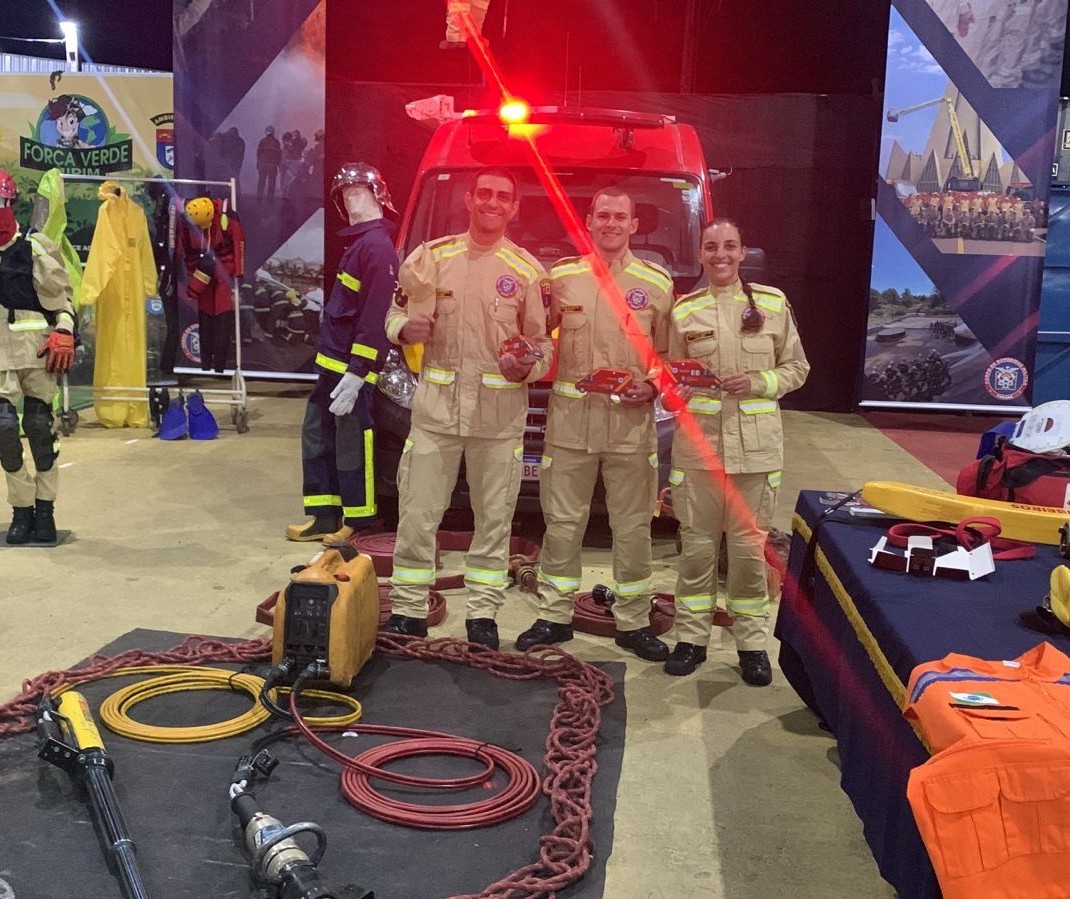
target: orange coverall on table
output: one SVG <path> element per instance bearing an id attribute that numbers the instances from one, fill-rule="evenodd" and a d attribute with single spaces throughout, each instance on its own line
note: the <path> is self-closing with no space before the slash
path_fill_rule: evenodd
<path id="1" fill-rule="evenodd" d="M 628 371 L 635 381 L 656 380 L 657 356 L 644 360 L 639 348 L 650 346 L 659 357 L 667 352 L 674 283 L 667 271 L 628 252 L 607 267 L 629 310 L 625 322 L 600 288 L 587 257 L 562 258 L 551 268 L 551 326 L 559 328 L 558 370 L 549 403 L 544 452 L 541 460 L 540 495 L 546 526 L 540 557 L 538 618 L 565 625 L 572 621 L 574 596 L 581 583 L 581 549 L 595 483 L 601 467 L 613 540 L 613 570 L 617 600 L 612 607 L 618 631 L 632 631 L 648 626 L 652 596 L 650 524 L 657 495 L 658 458 L 653 403 L 628 407 L 609 395 L 581 392 L 575 384 L 597 367 Z"/>
<path id="2" fill-rule="evenodd" d="M 404 446 L 398 472 L 399 520 L 393 563 L 391 598 L 393 614 L 426 619 L 429 587 L 435 579 L 436 533 L 451 497 L 463 456 L 475 520 L 475 533 L 466 559 L 465 585 L 469 592 L 467 618 L 494 618 L 504 600 L 508 579 L 509 537 L 523 466 L 523 435 L 528 408 L 526 384 L 508 381 L 498 369 L 499 346 L 505 339 L 522 333 L 544 352 L 524 380 L 533 382 L 547 373 L 552 355 L 542 294 L 546 273 L 534 256 L 505 237 L 485 248 L 463 234 L 422 244 L 400 265 L 399 287 L 386 318 L 386 335 L 395 344 L 408 318 L 409 298 L 433 297 L 435 322 L 431 339 L 425 344 L 419 382 L 413 402 L 410 432 Z"/>
<path id="3" fill-rule="evenodd" d="M 906 793 L 946 899 L 1017 897 L 1021 899 L 1053 899 L 1070 896 L 1070 657 L 1044 642 L 1013 660 L 988 661 L 957 654 L 914 668 L 908 686 L 903 715 L 915 723 L 936 755 L 911 773 Z"/>

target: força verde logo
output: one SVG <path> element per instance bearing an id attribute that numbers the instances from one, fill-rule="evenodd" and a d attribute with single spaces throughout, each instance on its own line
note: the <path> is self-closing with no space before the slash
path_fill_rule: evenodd
<path id="1" fill-rule="evenodd" d="M 20 166 L 41 171 L 58 167 L 63 173 L 100 175 L 132 169 L 133 163 L 133 148 L 130 136 L 113 130 L 100 104 L 91 98 L 81 94 L 70 93 L 53 96 L 43 108 L 29 137 L 20 137 Z"/>

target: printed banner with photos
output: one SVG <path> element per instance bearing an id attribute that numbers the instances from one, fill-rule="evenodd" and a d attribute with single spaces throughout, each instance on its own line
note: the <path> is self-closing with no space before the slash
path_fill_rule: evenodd
<path id="1" fill-rule="evenodd" d="M 1048 218 L 1048 205 L 1068 0 L 892 0 L 869 306 L 860 397 L 862 405 L 996 410 L 1029 405 Z"/>

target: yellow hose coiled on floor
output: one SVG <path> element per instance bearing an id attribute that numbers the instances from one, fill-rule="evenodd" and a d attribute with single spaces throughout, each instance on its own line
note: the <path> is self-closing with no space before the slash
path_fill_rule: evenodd
<path id="1" fill-rule="evenodd" d="M 265 679 L 255 675 L 223 669 L 198 666 L 174 666 L 159 665 L 117 669 L 105 676 L 112 677 L 154 673 L 160 676 L 130 684 L 107 697 L 101 705 L 99 712 L 101 720 L 111 731 L 128 738 L 152 743 L 188 743 L 212 741 L 240 735 L 266 722 L 271 715 L 258 700 Z M 129 716 L 130 710 L 140 702 L 168 694 L 199 690 L 221 690 L 246 692 L 252 697 L 253 707 L 232 719 L 206 725 L 182 727 L 165 727 L 139 723 Z M 341 715 L 304 719 L 319 725 L 347 725 L 359 721 L 363 709 L 356 699 L 345 694 L 307 689 L 302 695 L 348 707 L 351 711 Z M 65 684 L 53 693 L 58 696 L 77 684 Z"/>

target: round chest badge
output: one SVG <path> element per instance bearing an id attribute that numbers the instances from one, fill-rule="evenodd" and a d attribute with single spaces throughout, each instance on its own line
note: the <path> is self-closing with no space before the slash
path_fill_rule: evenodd
<path id="1" fill-rule="evenodd" d="M 984 380 L 985 390 L 994 398 L 1007 401 L 1016 399 L 1024 393 L 1029 381 L 1028 371 L 1022 362 L 1012 357 L 1003 357 L 992 362 L 985 371 Z"/>
<path id="2" fill-rule="evenodd" d="M 640 288 L 634 288 L 627 293 L 625 298 L 628 306 L 634 310 L 644 309 L 649 303 L 649 299 L 646 291 Z"/>
<path id="3" fill-rule="evenodd" d="M 511 298 L 519 291 L 519 285 L 516 279 L 509 275 L 503 275 L 498 278 L 496 284 L 496 290 L 499 295 L 504 298 Z"/>
<path id="4" fill-rule="evenodd" d="M 194 324 L 187 327 L 182 333 L 180 341 L 180 346 L 183 354 L 189 360 L 200 365 L 199 324 Z"/>

